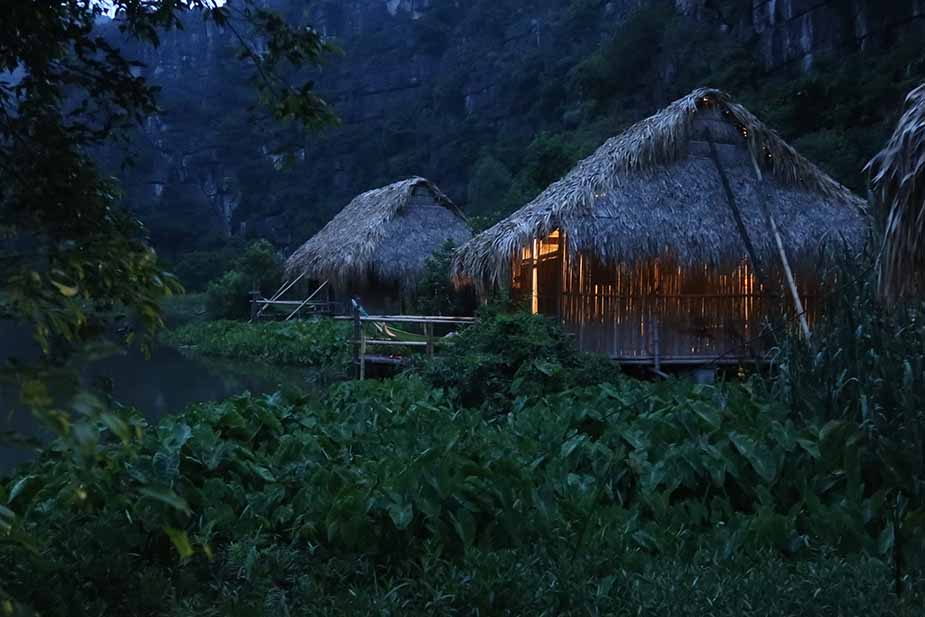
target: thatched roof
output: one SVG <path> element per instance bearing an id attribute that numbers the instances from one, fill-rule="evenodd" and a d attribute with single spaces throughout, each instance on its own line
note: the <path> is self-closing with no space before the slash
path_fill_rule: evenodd
<path id="1" fill-rule="evenodd" d="M 404 285 L 414 281 L 433 252 L 449 239 L 458 245 L 471 238 L 471 231 L 462 214 L 449 198 L 433 183 L 423 178 L 414 177 L 358 195 L 319 232 L 298 249 L 286 262 L 285 271 L 290 278 L 304 272 L 314 280 L 328 280 L 337 285 L 364 285 L 371 281 Z M 418 204 L 421 194 L 429 198 Z"/>
<path id="2" fill-rule="evenodd" d="M 866 233 L 863 201 L 807 160 L 758 119 L 720 90 L 700 88 L 610 140 L 524 207 L 460 248 L 453 268 L 458 281 L 473 280 L 481 286 L 503 284 L 509 275 L 511 258 L 535 238 L 559 229 L 565 234 L 570 251 L 591 254 L 606 262 L 634 261 L 669 254 L 684 263 L 717 263 L 731 258 L 739 260 L 746 255 L 706 140 L 707 133 L 716 146 L 753 244 L 767 257 L 774 249 L 759 203 L 763 199 L 779 223 L 789 251 L 797 254 L 817 251 L 825 238 L 860 244 Z M 753 152 L 765 178 L 759 184 L 749 152 Z"/>
<path id="3" fill-rule="evenodd" d="M 925 84 L 910 93 L 906 101 L 906 109 L 894 133 L 884 149 L 868 165 L 874 198 L 881 207 L 889 210 L 887 215 L 880 275 L 881 290 L 886 296 L 894 298 L 925 283 L 925 249 L 923 235 L 925 231 Z"/>

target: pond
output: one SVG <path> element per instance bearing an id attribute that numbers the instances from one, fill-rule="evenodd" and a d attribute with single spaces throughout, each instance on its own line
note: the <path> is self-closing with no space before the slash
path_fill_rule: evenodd
<path id="1" fill-rule="evenodd" d="M 219 400 L 245 392 L 266 393 L 288 388 L 309 389 L 315 382 L 315 374 L 309 369 L 274 367 L 258 363 L 205 359 L 185 355 L 170 347 L 158 346 L 148 359 L 137 349 L 90 362 L 83 368 L 81 378 L 87 384 L 102 378 L 111 381 L 113 397 L 122 403 L 134 407 L 152 422 L 167 414 L 176 413 L 194 403 Z M 41 436 L 38 427 L 30 414 L 17 407 L 18 394 L 12 385 L 0 383 L 0 433 L 11 431 L 30 436 Z M 29 331 L 11 322 L 0 320 L 0 366 L 13 357 L 27 362 L 39 354 Z M 0 442 L 0 476 L 19 463 L 29 460 L 35 453 Z"/>

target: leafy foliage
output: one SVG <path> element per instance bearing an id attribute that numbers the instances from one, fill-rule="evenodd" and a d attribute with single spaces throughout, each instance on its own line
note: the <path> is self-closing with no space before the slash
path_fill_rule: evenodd
<path id="1" fill-rule="evenodd" d="M 748 603 L 763 605 L 763 614 L 789 615 L 800 606 L 819 607 L 813 614 L 916 614 L 920 581 L 909 576 L 904 602 L 887 592 L 891 572 L 881 558 L 890 511 L 876 487 L 865 487 L 858 427 L 795 425 L 785 407 L 761 398 L 752 384 L 712 387 L 673 382 L 655 384 L 627 381 L 526 398 L 503 416 L 486 417 L 464 410 L 420 378 L 410 375 L 383 382 L 353 382 L 332 387 L 321 401 L 247 396 L 193 408 L 131 439 L 132 449 L 109 449 L 91 474 L 52 451 L 0 490 L 21 516 L 12 520 L 11 538 L 27 533 L 36 540 L 31 552 L 0 543 L 10 592 L 46 615 L 116 612 L 120 614 L 343 614 L 402 607 L 402 613 L 586 614 L 589 610 L 635 614 L 739 614 Z M 113 500 L 109 494 L 138 496 Z"/>
<path id="2" fill-rule="evenodd" d="M 416 285 L 414 303 L 417 311 L 423 315 L 436 315 L 459 316 L 471 315 L 474 311 L 477 301 L 473 289 L 469 288 L 457 289 L 451 279 L 451 265 L 455 250 L 455 246 L 452 241 L 448 241 L 437 249 L 428 259 Z"/>
<path id="3" fill-rule="evenodd" d="M 424 377 L 437 388 L 447 389 L 453 399 L 470 408 L 483 408 L 487 413 L 506 412 L 518 397 L 558 392 L 577 386 L 609 381 L 616 370 L 614 366 L 602 358 L 579 353 L 574 343 L 555 322 L 545 317 L 521 312 L 508 313 L 504 304 L 488 306 L 480 312 L 480 321 L 447 341 L 445 352 L 422 368 Z"/>
<path id="4" fill-rule="evenodd" d="M 350 360 L 350 325 L 329 320 L 314 321 L 269 322 L 249 323 L 230 321 L 214 321 L 192 324 L 163 333 L 162 338 L 166 343 L 204 355 L 296 366 L 309 366 L 329 369 L 333 372 L 345 372 Z"/>
<path id="5" fill-rule="evenodd" d="M 822 342 L 812 345 L 795 337 L 781 341 L 778 360 L 779 368 L 773 379 L 774 393 L 790 407 L 793 416 L 816 422 L 861 427 L 859 444 L 871 460 L 863 473 L 866 486 L 880 486 L 895 513 L 883 541 L 896 552 L 894 559 L 897 578 L 901 578 L 907 553 L 916 554 L 923 549 L 919 544 L 925 535 L 919 511 L 925 502 L 925 478 L 922 473 L 925 455 L 925 311 L 923 304 L 885 307 L 877 296 L 876 269 L 870 258 L 866 263 L 848 262 L 836 272 L 837 287 L 827 300 L 822 321 L 814 325 L 814 340 Z"/>
<path id="6" fill-rule="evenodd" d="M 235 32 L 246 58 L 258 74 L 257 89 L 277 118 L 310 124 L 330 118 L 325 104 L 312 93 L 310 80 L 294 87 L 280 75 L 315 62 L 329 47 L 313 29 L 289 29 L 280 18 L 250 0 L 219 6 L 205 0 L 169 1 L 116 0 L 106 3 L 83 0 L 63 3 L 13 3 L 5 13 L 0 32 L 0 69 L 11 77 L 0 80 L 0 218 L 4 222 L 0 244 L 0 295 L 3 299 L 3 313 L 31 328 L 45 355 L 35 366 L 5 368 L 0 377 L 20 384 L 21 398 L 46 426 L 74 439 L 80 449 L 90 441 L 86 397 L 52 396 L 46 383 L 52 373 L 64 373 L 67 360 L 115 332 L 123 346 L 138 341 L 147 347 L 162 324 L 161 301 L 179 290 L 178 282 L 159 263 L 138 220 L 120 208 L 118 188 L 99 171 L 90 153 L 157 112 L 157 89 L 135 74 L 139 67 L 95 29 L 106 4 L 119 14 L 119 29 L 143 45 L 158 46 L 162 33 L 181 27 L 181 17 L 192 12 Z M 266 53 L 255 54 L 248 37 L 261 35 Z M 101 407 L 96 398 L 90 407 Z"/>
<path id="7" fill-rule="evenodd" d="M 255 289 L 267 295 L 277 289 L 282 281 L 282 262 L 272 245 L 263 239 L 250 244 L 244 253 L 233 261 L 229 270 L 208 285 L 206 292 L 208 313 L 212 319 L 244 319 L 250 314 L 250 293 Z"/>

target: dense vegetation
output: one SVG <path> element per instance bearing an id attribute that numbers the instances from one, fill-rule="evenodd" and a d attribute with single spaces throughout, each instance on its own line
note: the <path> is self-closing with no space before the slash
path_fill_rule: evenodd
<path id="1" fill-rule="evenodd" d="M 0 311 L 33 327 L 46 352 L 37 366 L 10 365 L 0 373 L 59 438 L 0 485 L 0 615 L 288 615 L 292 614 L 789 615 L 920 615 L 925 604 L 925 306 L 886 307 L 877 299 L 870 264 L 849 264 L 810 342 L 777 328 L 773 371 L 709 387 L 676 380 L 641 382 L 619 375 L 606 361 L 579 353 L 568 336 L 540 316 L 486 308 L 479 324 L 446 341 L 449 353 L 388 380 L 338 383 L 318 393 L 253 396 L 202 404 L 150 426 L 137 413 L 71 379 L 67 402 L 48 384 L 71 371 L 69 361 L 111 333 L 152 336 L 163 322 L 161 300 L 178 287 L 144 241 L 142 226 L 116 207 L 116 194 L 85 152 L 154 110 L 155 92 L 109 44 L 92 36 L 98 3 L 23 4 L 0 34 L 1 68 L 27 71 L 18 86 L 0 86 L 0 214 Z M 518 89 L 511 111 L 545 131 L 529 137 L 498 130 L 478 118 L 442 123 L 463 116 L 459 76 L 448 70 L 436 95 L 408 114 L 457 149 L 461 133 L 469 137 L 459 154 L 474 171 L 468 193 L 488 219 L 530 198 L 597 142 L 662 98 L 648 78 L 667 54 L 684 54 L 671 79 L 681 90 L 707 79 L 729 88 L 847 182 L 879 138 L 892 101 L 921 73 L 921 49 L 899 47 L 797 77 L 755 76 L 753 50 L 740 51 L 668 10 L 667 4 L 640 11 L 593 54 L 561 40 L 561 64 L 536 55 L 511 64 L 506 87 Z M 349 367 L 348 329 L 331 322 L 285 323 L 202 322 L 200 298 L 172 305 L 191 323 L 164 336 L 169 343 L 205 354 L 315 367 L 339 376 Z M 248 288 L 278 283 L 279 259 L 271 246 L 242 244 L 208 253 L 182 275 L 204 294 L 212 316 L 240 316 Z M 292 29 L 255 5 L 247 23 L 268 35 L 260 54 L 240 43 L 259 70 L 310 63 L 328 48 L 312 30 Z M 122 0 L 128 31 L 150 45 L 203 1 L 147 3 Z M 258 90 L 277 118 L 320 120 L 329 114 L 306 81 L 300 90 L 258 78 Z M 375 146 L 398 156 L 370 149 L 369 178 L 420 163 L 428 147 L 406 148 L 407 132 L 389 125 Z M 449 246 L 435 255 L 419 290 L 419 306 L 448 314 L 464 308 L 445 279 Z M 463 4 L 451 3 L 421 19 L 427 45 L 440 50 Z M 589 30 L 596 2 L 575 1 L 567 9 L 572 37 Z M 474 2 L 483 23 L 501 21 L 513 8 L 505 2 Z M 213 7 L 205 16 L 226 27 L 231 14 Z"/>
<path id="2" fill-rule="evenodd" d="M 922 496 L 906 492 L 904 482 L 921 483 L 921 468 L 904 467 L 904 479 L 895 479 L 872 425 L 853 422 L 845 409 L 822 416 L 797 413 L 760 379 L 703 387 L 682 381 L 644 383 L 616 375 L 573 349 L 558 328 L 541 318 L 522 314 L 490 314 L 453 341 L 455 354 L 392 380 L 343 383 L 330 387 L 320 399 L 247 396 L 196 406 L 151 428 L 123 409 L 124 435 L 101 428 L 105 443 L 89 467 L 54 449 L 0 488 L 0 498 L 20 515 L 8 521 L 7 538 L 0 546 L 7 591 L 46 615 L 116 613 L 130 615 L 243 614 L 551 614 L 738 615 L 760 605 L 762 615 L 918 614 L 922 606 Z"/>
<path id="3" fill-rule="evenodd" d="M 192 323 L 164 333 L 161 338 L 170 345 L 199 354 L 273 364 L 325 368 L 337 373 L 346 374 L 351 355 L 350 341 L 351 324 L 339 323 L 330 320 L 250 323 L 220 320 L 203 323 Z"/>

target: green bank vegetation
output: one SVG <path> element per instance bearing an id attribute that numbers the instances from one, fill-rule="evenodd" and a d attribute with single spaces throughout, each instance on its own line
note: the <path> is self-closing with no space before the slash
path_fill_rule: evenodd
<path id="1" fill-rule="evenodd" d="M 325 367 L 346 373 L 352 356 L 351 345 L 351 324 L 336 322 L 332 320 L 251 323 L 225 320 L 192 323 L 174 330 L 164 332 L 161 337 L 164 342 L 185 351 L 204 355 L 251 361 L 255 363 L 313 367 Z"/>
<path id="2" fill-rule="evenodd" d="M 621 376 L 598 359 L 578 353 L 559 329 L 539 316 L 487 311 L 481 322 L 452 339 L 453 352 L 392 379 L 334 384 L 319 397 L 249 396 L 198 406 L 148 427 L 127 409 L 106 429 L 92 463 L 74 461 L 67 450 L 51 449 L 0 487 L 0 500 L 18 515 L 4 519 L 6 539 L 0 546 L 7 592 L 45 614 L 106 613 L 137 615 L 557 614 L 738 615 L 760 606 L 761 615 L 920 614 L 923 586 L 922 371 L 925 325 L 871 309 L 864 299 L 866 286 L 860 283 L 819 331 L 826 349 L 812 351 L 798 342 L 780 346 L 779 373 L 709 387 L 678 380 L 643 382 Z M 882 337 L 879 328 L 904 327 L 905 337 Z M 264 324 L 262 328 L 318 328 L 315 324 Z"/>

